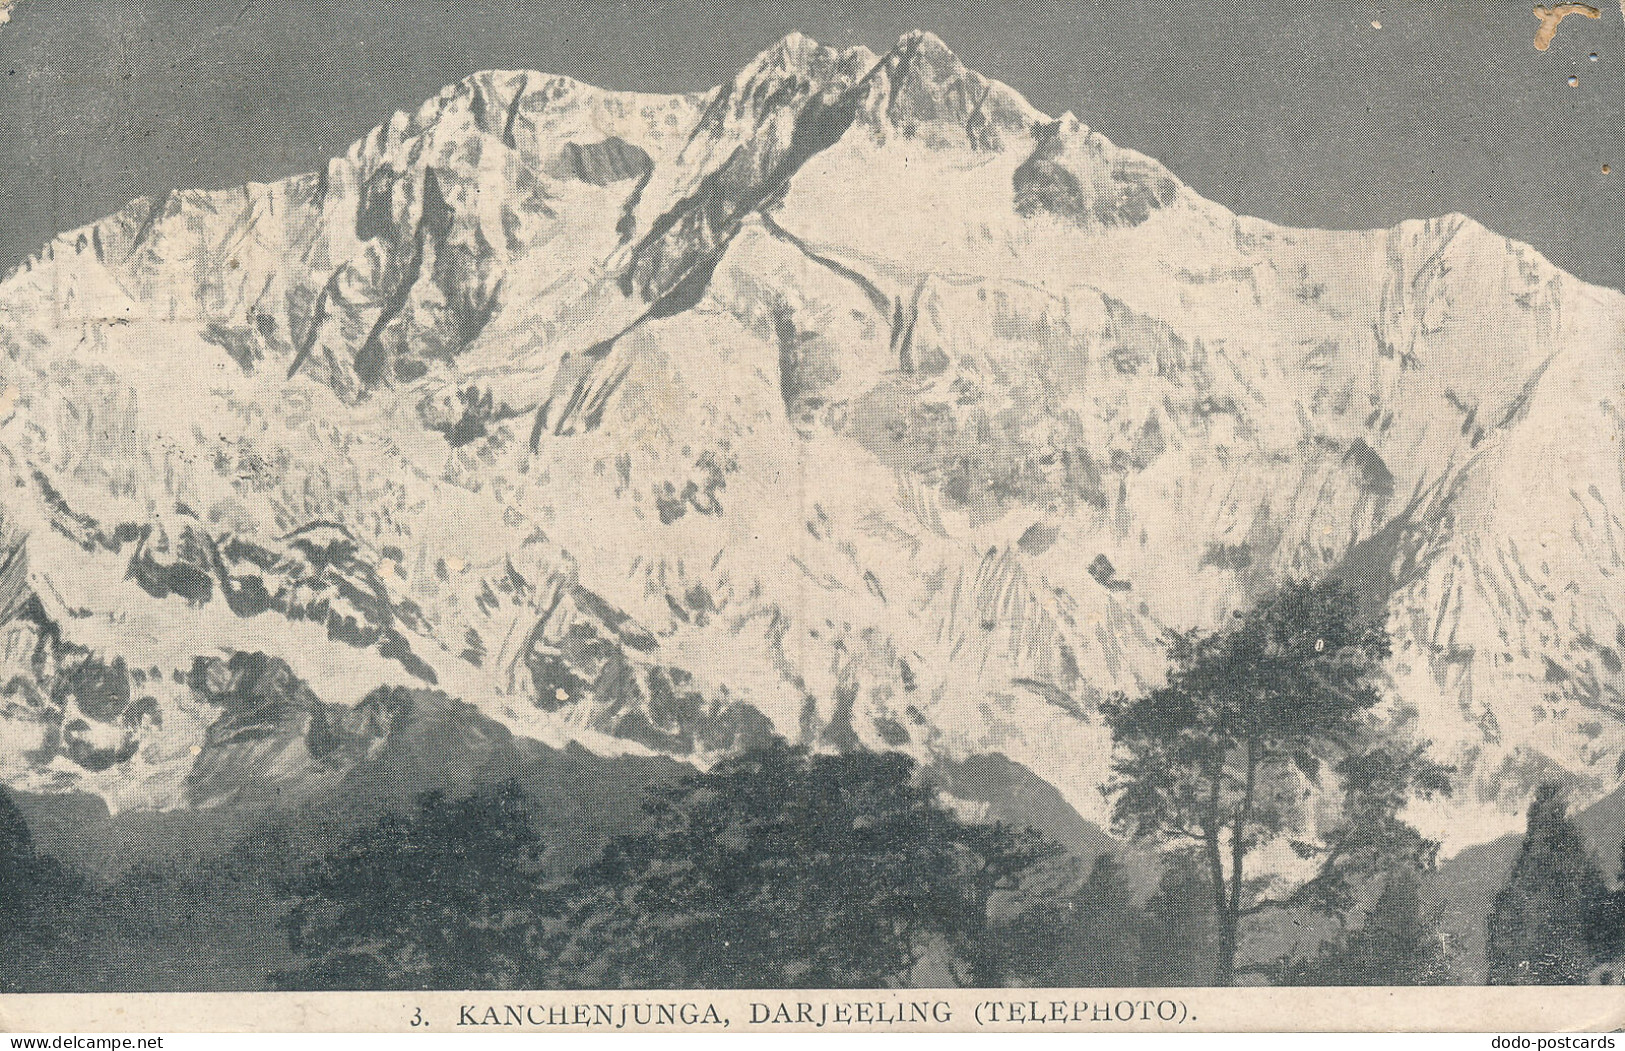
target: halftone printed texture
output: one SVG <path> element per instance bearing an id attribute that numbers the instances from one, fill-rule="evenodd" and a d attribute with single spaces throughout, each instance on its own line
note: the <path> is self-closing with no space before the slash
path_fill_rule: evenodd
<path id="1" fill-rule="evenodd" d="M 9 189 L 0 205 L 0 267 L 15 264 L 56 233 L 113 211 L 132 198 L 184 187 L 223 187 L 313 170 L 392 110 L 414 106 L 442 86 L 481 69 L 535 69 L 609 87 L 668 92 L 708 90 L 786 33 L 799 30 L 830 45 L 882 47 L 919 27 L 940 34 L 973 67 L 1016 88 L 1047 113 L 1072 112 L 1113 139 L 1162 160 L 1205 196 L 1242 213 L 1297 226 L 1367 228 L 1458 211 L 1533 246 L 1564 268 L 1595 283 L 1625 286 L 1625 255 L 1611 231 L 1625 202 L 1625 183 L 1600 178 L 1601 164 L 1620 165 L 1625 88 L 1625 14 L 1603 3 L 1599 20 L 1569 18 L 1544 53 L 1532 46 L 1539 23 L 1527 5 L 1461 0 L 1443 8 L 1334 0 L 1312 4 L 1143 2 L 1128 7 L 1103 0 L 1023 0 L 994 4 L 917 0 L 886 4 L 688 0 L 660 4 L 495 0 L 460 3 L 294 0 L 201 5 L 149 0 L 109 0 L 91 9 L 76 0 L 26 0 L 0 34 L 0 165 Z"/>
<path id="2" fill-rule="evenodd" d="M 610 88 L 517 60 L 521 4 L 492 24 L 481 67 L 441 88 L 442 67 L 338 42 L 315 52 L 350 72 L 278 79 L 313 53 L 300 11 L 247 6 L 216 28 L 226 38 L 272 19 L 266 52 L 242 56 L 242 71 L 139 79 L 195 146 L 166 171 L 181 185 L 232 186 L 251 173 L 243 157 L 279 178 L 203 191 L 154 186 L 154 193 L 57 236 L 0 284 L 0 570 L 6 686 L 0 779 L 57 826 L 101 831 L 98 858 L 123 880 L 137 858 L 228 857 L 290 836 L 339 844 L 426 788 L 462 791 L 513 777 L 546 802 L 560 841 L 549 849 L 588 857 L 608 825 L 635 819 L 638 780 L 709 765 L 783 738 L 831 754 L 902 751 L 936 774 L 1007 763 L 997 787 L 952 793 L 967 814 L 1042 825 L 1080 854 L 1099 852 L 1112 758 L 1101 702 L 1115 691 L 1137 695 L 1168 674 L 1168 631 L 1215 630 L 1289 581 L 1336 577 L 1393 642 L 1380 667 L 1385 715 L 1454 766 L 1458 791 L 1407 809 L 1447 856 L 1521 828 L 1521 814 L 1540 784 L 1567 784 L 1575 809 L 1608 805 L 1625 769 L 1625 605 L 1617 595 L 1625 479 L 1618 470 L 1625 296 L 1571 274 L 1460 210 L 1346 233 L 1250 218 L 1203 192 L 1213 160 L 1137 152 L 1105 136 L 1106 103 L 1044 104 L 966 62 L 937 35 L 912 30 L 870 48 L 793 33 L 735 55 L 737 36 L 716 32 L 688 51 L 653 47 L 645 25 L 590 38 L 618 42 Z M 1242 135 L 1231 73 L 1181 74 L 1180 141 L 1210 145 L 1219 132 L 1256 150 L 1237 188 L 1267 165 L 1315 171 Z M 148 37 L 204 48 L 183 9 L 117 13 L 131 63 L 151 56 Z M 84 157 L 139 157 L 141 122 L 90 104 Z M 1404 37 L 1403 18 L 1352 18 L 1342 31 L 1283 16 L 1329 53 L 1380 32 Z M 68 75 L 32 81 L 29 121 L 57 120 L 81 102 Z M 1318 226 L 1390 194 L 1375 180 L 1331 182 Z M 84 161 L 72 179 L 23 179 L 24 192 L 69 198 L 118 164 Z M 1337 110 L 1290 111 L 1275 144 L 1312 140 Z M 0 44 L 22 49 L 53 0 L 28 0 Z M 1428 145 L 1384 148 L 1395 194 Z M 1489 894 L 1467 895 L 1454 931 L 1483 932 Z M 352 14 L 349 34 L 396 27 L 397 8 Z M 297 125 L 293 98 L 358 123 Z M 50 201 L 9 202 L 51 225 L 72 225 Z M 1405 115 L 1403 96 L 1373 100 L 1372 113 Z M 1176 54 L 1177 33 L 1138 54 Z M 1103 869 L 1097 890 L 1110 899 L 1119 878 Z M 1290 876 L 1295 854 L 1259 867 Z M 1281 36 L 1255 33 L 1253 48 L 1278 49 Z"/>

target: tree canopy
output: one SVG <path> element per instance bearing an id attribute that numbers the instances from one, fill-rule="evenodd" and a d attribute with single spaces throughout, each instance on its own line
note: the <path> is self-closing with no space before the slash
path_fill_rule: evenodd
<path id="1" fill-rule="evenodd" d="M 1399 816 L 1410 799 L 1449 791 L 1449 771 L 1428 759 L 1424 745 L 1399 745 L 1378 713 L 1381 663 L 1391 649 L 1383 624 L 1360 616 L 1358 598 L 1337 581 L 1288 583 L 1216 631 L 1192 630 L 1171 638 L 1168 649 L 1171 667 L 1166 684 L 1133 698 L 1117 693 L 1101 705 L 1115 745 L 1112 779 L 1104 789 L 1113 800 L 1113 826 L 1121 833 L 1172 848 L 1194 848 L 1206 866 L 1216 925 L 1214 984 L 1233 982 L 1240 921 L 1269 909 L 1298 907 L 1338 913 L 1352 906 L 1357 885 L 1396 864 L 1428 867 L 1437 849 Z M 1248 877 L 1246 860 L 1262 849 L 1283 842 L 1315 871 L 1285 894 L 1270 894 L 1269 881 Z M 1329 793 L 1342 804 L 1330 818 L 1318 806 Z"/>
<path id="2" fill-rule="evenodd" d="M 291 905 L 283 923 L 291 948 L 307 961 L 300 969 L 272 976 L 278 988 L 364 989 L 502 988 L 512 986 L 530 969 L 543 884 L 540 865 L 541 844 L 533 828 L 523 792 L 510 781 L 455 800 L 436 790 L 422 794 L 409 815 L 386 814 L 278 888 Z"/>
<path id="3" fill-rule="evenodd" d="M 459 800 L 428 792 L 409 816 L 386 815 L 316 861 L 280 889 L 291 905 L 283 926 L 305 966 L 272 977 L 283 988 L 623 987 L 876 987 L 902 984 L 926 975 L 943 982 L 998 984 L 1001 959 L 989 916 L 995 894 L 1014 891 L 1029 867 L 1059 850 L 1036 833 L 959 819 L 906 755 L 863 751 L 826 756 L 776 741 L 649 791 L 644 825 L 609 840 L 596 860 L 563 877 L 547 875 L 523 795 L 512 783 Z"/>
<path id="4" fill-rule="evenodd" d="M 997 982 L 998 951 L 988 924 L 989 902 L 998 890 L 1012 888 L 1038 858 L 1053 850 L 1034 833 L 963 820 L 941 803 L 912 760 L 902 754 L 859 751 L 827 756 L 779 742 L 750 751 L 650 794 L 647 827 L 612 840 L 599 860 L 576 874 L 557 959 L 560 976 L 582 987 L 886 987 L 906 983 L 918 967 L 935 965 L 972 984 Z"/>

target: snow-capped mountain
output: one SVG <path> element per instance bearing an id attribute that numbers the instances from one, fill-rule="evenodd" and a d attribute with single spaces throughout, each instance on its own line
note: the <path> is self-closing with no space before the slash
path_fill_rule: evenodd
<path id="1" fill-rule="evenodd" d="M 335 714 L 385 686 L 434 688 L 538 742 L 704 759 L 775 732 L 832 747 L 883 746 L 949 762 L 1000 752 L 1054 783 L 1081 814 L 1098 819 L 1110 739 L 1093 710 L 1103 693 L 1157 682 L 1164 630 L 1212 624 L 1288 575 L 1342 575 L 1389 621 L 1397 708 L 1465 777 L 1451 809 L 1419 817 L 1457 847 L 1516 826 L 1533 784 L 1556 777 L 1582 802 L 1610 792 L 1625 774 L 1624 294 L 1586 285 L 1459 214 L 1366 233 L 1282 229 L 1204 201 L 1154 160 L 1114 146 L 1070 114 L 1051 118 L 918 32 L 882 55 L 789 37 L 714 91 L 682 97 L 619 93 L 533 72 L 482 72 L 380 127 L 317 174 L 219 192 L 174 192 L 62 236 L 0 285 L 0 529 L 0 779 L 25 791 L 91 791 L 117 809 L 232 805 L 234 777 L 297 783 L 377 713 Z M 270 657 L 311 696 L 245 734 L 238 678 Z"/>

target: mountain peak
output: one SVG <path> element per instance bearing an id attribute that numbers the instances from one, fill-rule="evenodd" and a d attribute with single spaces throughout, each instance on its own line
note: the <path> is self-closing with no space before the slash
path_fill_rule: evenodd
<path id="1" fill-rule="evenodd" d="M 747 71 L 765 67 L 805 66 L 814 56 L 825 55 L 851 56 L 869 55 L 873 64 L 883 61 L 883 57 L 861 45 L 843 50 L 826 45 L 800 31 L 792 31 L 764 50 L 743 68 Z M 951 48 L 936 34 L 923 29 L 916 29 L 901 35 L 884 57 L 918 55 L 939 60 L 949 59 L 956 63 L 960 61 Z"/>
<path id="2" fill-rule="evenodd" d="M 901 36 L 895 46 L 894 51 L 909 51 L 934 56 L 942 56 L 952 58 L 957 61 L 958 57 L 941 37 L 930 31 L 922 29 L 915 29 Z"/>
<path id="3" fill-rule="evenodd" d="M 787 34 L 763 54 L 774 54 L 795 55 L 822 49 L 823 45 L 798 29 Z"/>
<path id="4" fill-rule="evenodd" d="M 848 54 L 822 44 L 797 30 L 788 34 L 747 63 L 733 79 L 734 84 L 745 84 L 788 73 L 802 75 L 814 80 L 821 79 Z"/>

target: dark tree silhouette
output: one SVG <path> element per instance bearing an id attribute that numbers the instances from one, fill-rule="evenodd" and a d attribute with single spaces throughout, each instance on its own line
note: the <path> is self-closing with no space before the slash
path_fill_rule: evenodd
<path id="1" fill-rule="evenodd" d="M 1607 904 L 1606 885 L 1600 868 L 1591 856 L 1579 830 L 1567 815 L 1567 803 L 1559 786 L 1548 784 L 1540 787 L 1528 810 L 1527 831 L 1508 881 L 1496 895 L 1488 921 L 1488 980 L 1490 984 L 1549 985 L 1582 983 L 1590 967 Z"/>
<path id="2" fill-rule="evenodd" d="M 7 791 L 0 786 L 0 942 L 8 951 L 0 954 L 0 992 L 15 990 L 29 962 L 59 935 L 64 911 L 84 897 L 85 879 L 55 859 L 38 853 L 25 818 Z"/>
<path id="3" fill-rule="evenodd" d="M 292 949 L 308 961 L 301 968 L 271 976 L 274 986 L 287 989 L 422 989 L 510 987 L 532 968 L 540 913 L 546 913 L 539 861 L 541 850 L 520 786 L 511 782 L 454 800 L 437 791 L 422 794 L 410 816 L 386 815 L 313 863 L 278 889 L 291 905 L 283 923 Z"/>
<path id="4" fill-rule="evenodd" d="M 0 786 L 0 941 L 10 945 L 27 921 L 29 904 L 34 892 L 34 870 L 36 859 L 30 832 L 24 818 L 4 788 Z"/>
<path id="5" fill-rule="evenodd" d="M 1104 790 L 1114 799 L 1114 827 L 1121 833 L 1171 846 L 1195 846 L 1207 865 L 1217 937 L 1213 983 L 1232 984 L 1241 920 L 1270 909 L 1306 907 L 1337 914 L 1352 904 L 1355 885 L 1397 862 L 1431 866 L 1437 845 L 1425 840 L 1397 816 L 1412 797 L 1449 791 L 1448 771 L 1429 760 L 1423 747 L 1397 747 L 1387 742 L 1373 710 L 1381 699 L 1375 681 L 1390 644 L 1382 625 L 1360 618 L 1356 596 L 1336 582 L 1290 582 L 1216 633 L 1194 630 L 1173 638 L 1168 649 L 1173 667 L 1166 684 L 1137 699 L 1115 694 L 1101 705 L 1115 743 L 1114 776 Z M 1245 871 L 1248 857 L 1282 838 L 1318 868 L 1313 876 L 1286 895 L 1271 896 Z M 1343 796 L 1342 817 L 1315 836 L 1309 809 L 1329 768 Z"/>
<path id="6" fill-rule="evenodd" d="M 1593 938 L 1600 961 L 1608 965 L 1599 976 L 1604 985 L 1625 982 L 1625 841 L 1621 841 L 1620 866 L 1616 887 L 1606 896 L 1605 902 L 1593 927 Z"/>
<path id="7" fill-rule="evenodd" d="M 1141 930 L 1138 975 L 1140 984 L 1156 987 L 1189 987 L 1205 985 L 1211 981 L 1216 963 L 1217 937 L 1211 882 L 1198 850 L 1174 850 L 1164 856 L 1164 865 L 1159 884 L 1144 906 L 1144 918 Z"/>
<path id="8" fill-rule="evenodd" d="M 935 960 L 976 985 L 996 982 L 998 954 L 988 917 L 991 896 L 1016 884 L 1023 872 L 1050 849 L 1033 833 L 962 821 L 939 802 L 911 759 L 898 753 L 819 755 L 780 742 L 747 752 L 650 794 L 647 828 L 612 840 L 598 861 L 577 873 L 573 904 L 562 925 L 557 967 L 544 983 L 591 987 L 876 987 L 902 984 L 921 963 Z"/>
<path id="9" fill-rule="evenodd" d="M 1323 949 L 1315 959 L 1285 964 L 1274 976 L 1278 984 L 1320 986 L 1424 985 L 1448 984 L 1453 977 L 1435 915 L 1422 902 L 1417 871 L 1401 868 L 1389 876 L 1362 924 Z"/>
<path id="10" fill-rule="evenodd" d="M 1130 986 L 1136 984 L 1142 914 L 1134 903 L 1133 887 L 1121 863 L 1110 853 L 1097 856 L 1086 878 L 1067 891 L 1043 894 L 998 933 L 1006 955 L 1005 974 L 1007 982 L 1024 986 L 1057 988 Z"/>

